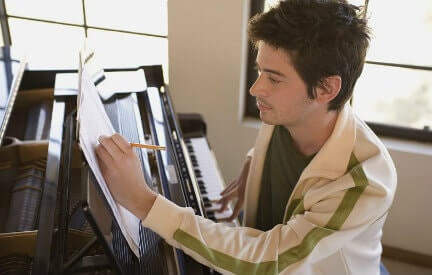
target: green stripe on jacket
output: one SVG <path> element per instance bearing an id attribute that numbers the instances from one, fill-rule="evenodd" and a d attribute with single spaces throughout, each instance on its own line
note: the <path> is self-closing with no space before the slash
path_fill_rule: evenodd
<path id="1" fill-rule="evenodd" d="M 361 195 L 365 189 L 368 182 L 363 170 L 356 157 L 352 154 L 349 162 L 348 169 L 353 179 L 355 186 L 346 191 L 337 209 L 328 222 L 324 227 L 316 227 L 307 233 L 300 244 L 285 251 L 278 255 L 277 261 L 256 262 L 256 263 L 238 259 L 229 255 L 208 247 L 198 239 L 184 231 L 179 229 L 175 232 L 173 237 L 177 242 L 198 254 L 209 262 L 218 267 L 236 274 L 277 274 L 289 266 L 303 259 L 309 255 L 317 245 L 319 241 L 340 229 L 348 217 Z M 297 199 L 291 208 L 298 208 L 302 199 Z"/>

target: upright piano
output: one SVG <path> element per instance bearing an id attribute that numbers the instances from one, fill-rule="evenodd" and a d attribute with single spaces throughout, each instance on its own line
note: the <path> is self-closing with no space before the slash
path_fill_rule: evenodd
<path id="1" fill-rule="evenodd" d="M 96 181 L 78 146 L 76 113 L 77 105 L 78 73 L 74 70 L 30 70 L 23 61 L 14 57 L 9 48 L 2 48 L 0 105 L 0 274 L 216 274 L 213 270 L 199 264 L 179 250 L 168 245 L 155 233 L 145 227 L 139 226 L 139 256 L 135 255 L 128 246 Z M 102 102 L 115 129 L 131 142 L 159 144 L 168 147 L 163 153 L 137 149 L 148 185 L 153 189 L 181 206 L 192 207 L 195 213 L 216 221 L 229 217 L 232 213 L 231 208 L 222 213 L 213 211 L 218 207 L 211 202 L 218 198 L 224 184 L 206 136 L 206 125 L 200 114 L 176 114 L 170 96 L 169 89 L 164 80 L 161 65 L 133 68 L 107 69 L 93 81 L 99 88 L 107 84 L 112 77 L 123 78 L 128 88 L 110 87 L 112 95 Z M 147 85 L 134 85 L 143 89 L 130 88 L 131 82 L 143 80 Z"/>

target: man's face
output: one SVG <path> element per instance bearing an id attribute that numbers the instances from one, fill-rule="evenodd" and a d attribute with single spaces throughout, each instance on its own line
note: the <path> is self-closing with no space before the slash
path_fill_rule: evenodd
<path id="1" fill-rule="evenodd" d="M 287 127 L 299 126 L 307 119 L 309 114 L 317 108 L 317 103 L 308 97 L 307 92 L 307 87 L 296 71 L 293 65 L 291 56 L 281 49 L 277 49 L 263 42 L 259 42 L 258 53 L 256 61 L 259 76 L 250 90 L 250 94 L 256 97 L 257 105 L 260 112 L 260 117 L 263 122 L 273 125 L 283 125 Z"/>

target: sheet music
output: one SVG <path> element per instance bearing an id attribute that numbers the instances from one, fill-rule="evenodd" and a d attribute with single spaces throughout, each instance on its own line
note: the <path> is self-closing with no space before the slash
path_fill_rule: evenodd
<path id="1" fill-rule="evenodd" d="M 99 168 L 95 151 L 98 142 L 98 138 L 102 135 L 111 136 L 115 131 L 106 113 L 100 98 L 98 91 L 85 68 L 81 72 L 80 94 L 78 112 L 79 126 L 80 124 L 79 133 L 80 146 L 91 169 L 107 201 L 111 208 L 115 218 L 120 228 L 122 233 L 134 254 L 139 258 L 139 232 L 140 220 L 128 210 L 116 202 L 112 196 L 108 188 Z"/>

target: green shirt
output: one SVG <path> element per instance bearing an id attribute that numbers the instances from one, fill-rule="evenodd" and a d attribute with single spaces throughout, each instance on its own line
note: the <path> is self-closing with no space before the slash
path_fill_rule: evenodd
<path id="1" fill-rule="evenodd" d="M 256 228 L 261 230 L 266 231 L 274 227 L 275 225 L 283 223 L 284 214 L 287 202 L 303 170 L 307 166 L 314 156 L 305 156 L 296 149 L 289 131 L 283 126 L 277 125 L 275 128 L 268 148 L 264 165 L 257 211 Z"/>

